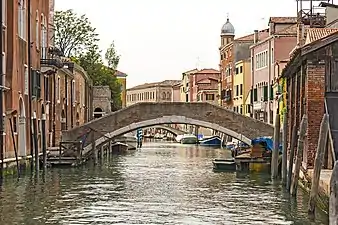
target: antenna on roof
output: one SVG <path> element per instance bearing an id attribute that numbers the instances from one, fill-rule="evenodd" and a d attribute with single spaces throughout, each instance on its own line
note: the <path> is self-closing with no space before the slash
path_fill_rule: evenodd
<path id="1" fill-rule="evenodd" d="M 196 65 L 196 69 L 200 70 L 200 59 L 201 58 L 197 57 Z"/>

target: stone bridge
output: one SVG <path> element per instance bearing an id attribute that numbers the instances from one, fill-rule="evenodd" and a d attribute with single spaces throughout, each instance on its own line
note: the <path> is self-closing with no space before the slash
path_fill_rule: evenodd
<path id="1" fill-rule="evenodd" d="M 154 125 L 156 126 L 152 126 L 148 128 L 156 128 L 168 131 L 170 133 L 171 133 L 176 136 L 179 135 L 187 134 L 187 132 L 168 126 L 164 125 Z"/>
<path id="2" fill-rule="evenodd" d="M 200 102 L 193 103 L 177 102 L 169 102 L 167 103 L 139 103 L 109 114 L 80 126 L 62 133 L 62 141 L 84 141 L 83 145 L 89 152 L 91 144 L 99 145 L 114 137 L 130 132 L 139 128 L 142 128 L 165 124 L 190 124 L 213 129 L 242 141 L 247 144 L 251 144 L 251 139 L 260 136 L 273 136 L 273 126 L 249 117 L 244 116 L 219 106 L 208 103 Z"/>

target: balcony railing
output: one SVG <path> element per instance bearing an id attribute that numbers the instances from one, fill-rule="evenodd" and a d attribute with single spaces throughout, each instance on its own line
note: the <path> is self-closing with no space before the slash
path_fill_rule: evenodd
<path id="1" fill-rule="evenodd" d="M 64 64 L 63 63 L 60 59 L 40 59 L 40 62 L 41 66 L 54 66 L 58 68 L 63 68 Z"/>

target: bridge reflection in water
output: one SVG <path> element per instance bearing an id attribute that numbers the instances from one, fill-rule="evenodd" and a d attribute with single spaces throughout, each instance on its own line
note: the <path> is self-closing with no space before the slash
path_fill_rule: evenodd
<path id="1" fill-rule="evenodd" d="M 323 213 L 317 211 L 316 222 L 311 223 L 307 216 L 307 199 L 305 194 L 300 191 L 295 200 L 284 193 L 279 184 L 272 184 L 269 176 L 258 174 L 213 173 L 211 159 L 227 156 L 228 152 L 223 150 L 160 142 L 149 142 L 140 150 L 127 155 L 106 159 L 103 164 L 96 167 L 90 165 L 81 168 L 65 169 L 52 169 L 48 171 L 46 182 L 32 180 L 27 176 L 18 181 L 14 180 L 7 180 L 0 194 L 0 224 L 10 225 L 15 224 L 115 224 L 185 224 L 190 225 L 201 224 L 327 224 L 328 217 Z"/>

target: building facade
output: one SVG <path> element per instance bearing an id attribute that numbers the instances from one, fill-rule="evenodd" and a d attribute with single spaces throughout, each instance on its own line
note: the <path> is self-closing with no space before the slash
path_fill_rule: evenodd
<path id="1" fill-rule="evenodd" d="M 191 97 L 190 96 L 190 86 L 191 88 L 190 79 L 190 75 L 198 71 L 198 69 L 194 69 L 187 71 L 183 73 L 182 74 L 181 89 L 180 93 L 181 97 L 180 97 L 182 102 L 189 102 Z"/>
<path id="2" fill-rule="evenodd" d="M 295 48 L 297 41 L 297 24 L 296 26 L 297 18 L 295 17 L 271 17 L 269 21 L 269 28 L 270 32 L 269 37 L 259 41 L 257 31 L 255 31 L 255 39 L 254 43 L 251 47 L 252 71 L 253 101 L 253 117 L 268 123 L 273 124 L 276 111 L 274 107 L 274 82 L 276 82 L 277 77 L 275 73 L 275 65 L 276 63 L 289 57 L 290 51 Z"/>
<path id="3" fill-rule="evenodd" d="M 127 74 L 120 71 L 116 70 L 115 75 L 121 86 L 121 106 L 122 108 L 126 107 L 127 103 Z"/>
<path id="4" fill-rule="evenodd" d="M 166 80 L 161 82 L 147 83 L 133 87 L 134 88 L 127 89 L 127 106 L 133 105 L 133 104 L 141 102 L 171 102 L 173 99 L 173 86 L 181 83 L 181 80 Z"/>
<path id="5" fill-rule="evenodd" d="M 250 105 L 248 100 L 250 100 L 251 80 L 250 58 L 245 60 L 243 60 L 236 62 L 235 66 L 235 70 L 233 82 L 233 110 L 238 113 L 246 115 L 247 113 L 250 114 Z"/>
<path id="6" fill-rule="evenodd" d="M 92 83 L 83 69 L 75 64 L 64 59 L 58 50 L 53 48 L 52 35 L 54 4 L 54 0 L 44 1 L 33 0 L 29 1 L 20 0 L 16 1 L 3 1 L 3 41 L 2 45 L 3 53 L 3 72 L 2 79 L 4 88 L 4 96 L 2 100 L 4 108 L 3 120 L 4 124 L 4 142 L 2 150 L 3 155 L 7 162 L 13 162 L 16 150 L 21 160 L 34 155 L 36 151 L 40 153 L 49 147 L 58 146 L 62 130 L 71 128 L 89 121 L 92 117 L 91 106 Z M 45 123 L 45 129 L 42 128 Z"/>
<path id="7" fill-rule="evenodd" d="M 189 102 L 195 102 L 200 101 L 199 96 L 201 96 L 199 92 L 204 90 L 204 92 L 208 90 L 212 92 L 210 93 L 205 93 L 203 94 L 208 94 L 208 101 L 216 101 L 217 94 L 215 95 L 212 91 L 217 90 L 218 84 L 215 87 L 215 81 L 217 81 L 217 84 L 220 77 L 220 72 L 217 70 L 209 68 L 205 68 L 205 69 L 198 70 L 194 72 L 189 74 L 188 79 L 189 77 Z"/>
<path id="8" fill-rule="evenodd" d="M 269 34 L 268 29 L 257 32 L 249 35 L 234 39 L 235 35 L 235 30 L 233 26 L 227 18 L 227 22 L 223 26 L 221 30 L 221 46 L 219 47 L 220 57 L 220 64 L 219 64 L 221 76 L 219 91 L 219 104 L 230 109 L 233 109 L 233 82 L 235 66 L 236 62 L 250 58 L 250 47 L 254 42 L 255 37 L 259 40 L 266 38 Z"/>

